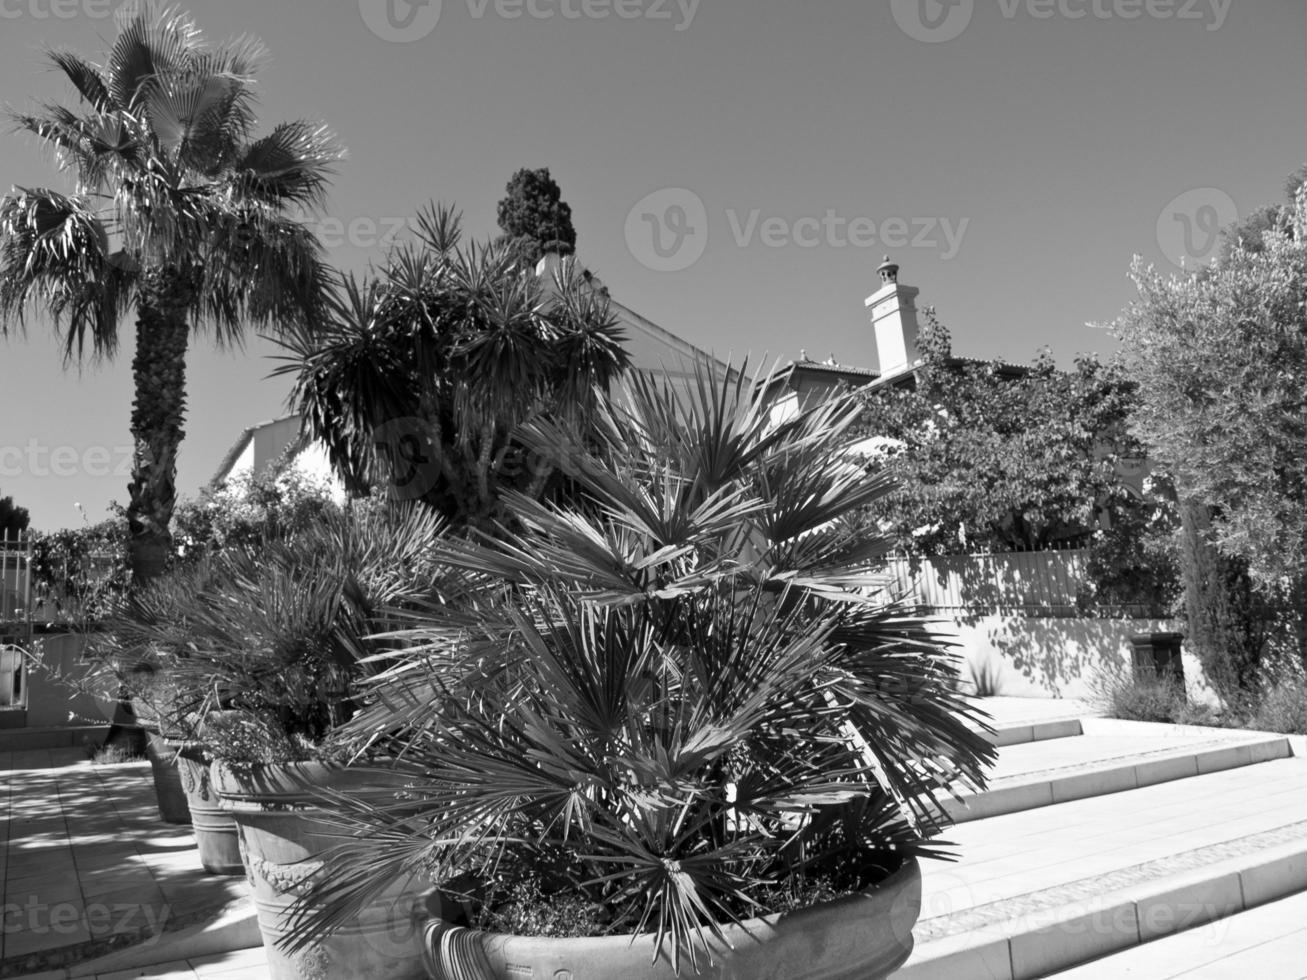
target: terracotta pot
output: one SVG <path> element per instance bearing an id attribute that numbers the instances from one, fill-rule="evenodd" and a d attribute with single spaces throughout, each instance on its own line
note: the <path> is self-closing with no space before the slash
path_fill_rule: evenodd
<path id="1" fill-rule="evenodd" d="M 221 806 L 211 784 L 210 767 L 207 762 L 192 752 L 184 751 L 178 758 L 177 762 L 191 817 L 191 822 L 202 866 L 209 873 L 223 875 L 241 875 L 244 871 L 235 821 Z"/>
<path id="2" fill-rule="evenodd" d="M 289 957 L 277 944 L 289 931 L 288 908 L 306 887 L 306 879 L 321 866 L 320 854 L 340 842 L 343 830 L 331 821 L 314 789 L 393 792 L 399 784 L 386 785 L 386 771 L 309 762 L 235 770 L 221 762 L 214 766 L 214 783 L 220 797 L 237 824 L 272 980 L 415 980 L 424 976 L 421 945 L 422 897 L 431 883 L 417 880 L 395 882 L 364 911 L 317 946 Z"/>
<path id="3" fill-rule="evenodd" d="M 151 769 L 160 817 L 165 822 L 179 824 L 191 824 L 192 820 L 177 761 L 178 755 L 182 748 L 182 742 L 166 738 L 155 731 L 147 728 L 146 754 L 151 764 Z"/>
<path id="4" fill-rule="evenodd" d="M 679 980 L 700 977 L 728 980 L 882 980 L 906 961 L 913 948 L 912 930 L 920 910 L 922 876 L 915 860 L 908 862 L 886 880 L 864 892 L 794 912 L 759 917 L 725 928 L 730 946 L 710 939 L 711 965 L 702 951 L 698 952 L 699 971 L 696 975 L 686 955 L 682 957 Z M 655 958 L 653 935 L 553 939 L 515 936 L 476 931 L 434 917 L 424 928 L 424 956 L 429 975 L 436 980 L 519 980 L 524 977 L 575 980 L 678 980 L 666 949 Z"/>

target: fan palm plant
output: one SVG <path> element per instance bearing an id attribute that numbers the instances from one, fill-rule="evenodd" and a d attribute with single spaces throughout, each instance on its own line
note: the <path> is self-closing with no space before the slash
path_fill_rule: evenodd
<path id="1" fill-rule="evenodd" d="M 507 244 L 462 246 L 459 217 L 447 208 L 428 206 L 417 215 L 417 241 L 394 251 L 377 275 L 362 282 L 348 277 L 331 299 L 330 313 L 320 329 L 295 331 L 283 338 L 288 363 L 277 372 L 295 375 L 293 398 L 313 436 L 323 443 L 337 472 L 354 491 L 383 484 L 403 499 L 422 499 L 457 526 L 491 527 L 501 516 L 500 493 L 513 490 L 540 496 L 558 482 L 556 461 L 528 457 L 513 433 L 526 420 L 542 414 L 583 419 L 594 410 L 596 393 L 607 388 L 629 363 L 605 296 L 588 286 L 570 261 L 543 283 Z"/>
<path id="2" fill-rule="evenodd" d="M 777 422 L 738 373 L 735 380 L 700 379 L 688 396 L 638 376 L 593 419 L 595 449 L 574 459 L 573 475 L 586 499 L 577 507 L 508 496 L 513 526 L 497 539 L 446 542 L 441 559 L 487 584 L 478 601 L 428 605 L 397 639 L 403 647 L 377 655 L 382 671 L 366 684 L 365 707 L 339 732 L 354 748 L 388 760 L 408 780 L 405 797 L 389 805 L 341 796 L 335 800 L 351 833 L 303 901 L 291 945 L 307 945 L 343 921 L 396 876 L 423 873 L 479 906 L 483 925 L 524 889 L 553 906 L 593 910 L 584 928 L 595 933 L 650 933 L 678 967 L 683 953 L 694 959 L 726 925 L 808 893 L 857 890 L 894 871 L 909 856 L 938 854 L 939 792 L 958 783 L 978 786 L 993 755 L 981 719 L 957 691 L 954 660 L 896 600 L 876 565 L 887 543 L 848 534 L 848 520 L 891 490 L 852 452 L 859 402 L 844 395 Z M 566 423 L 537 421 L 521 436 L 536 452 L 558 454 L 578 444 Z"/>
<path id="3" fill-rule="evenodd" d="M 387 612 L 438 591 L 448 572 L 432 558 L 444 530 L 440 518 L 424 509 L 369 506 L 322 513 L 314 524 L 256 546 L 233 546 L 165 574 L 137 593 L 109 622 L 98 652 L 100 668 L 125 684 L 137 705 L 173 735 L 204 746 L 206 756 L 245 762 L 283 762 L 311 755 L 328 731 L 350 717 L 352 684 L 369 669 L 366 658 L 377 644 L 367 638 L 394 625 Z"/>
<path id="4" fill-rule="evenodd" d="M 19 128 L 33 134 L 75 178 L 75 192 L 18 188 L 0 200 L 0 328 L 19 326 L 33 307 L 51 316 L 68 360 L 116 354 L 121 319 L 135 312 L 134 401 L 131 422 L 134 451 L 128 510 L 131 568 L 142 583 L 159 574 L 167 558 L 178 449 L 183 436 L 186 352 L 193 329 L 208 328 L 220 344 L 239 343 L 246 324 L 282 328 L 315 320 L 328 280 L 320 247 L 312 232 L 290 216 L 290 209 L 319 205 L 340 150 L 327 128 L 304 122 L 281 123 L 264 136 L 254 137 L 254 78 L 265 49 L 250 38 L 210 48 L 186 13 L 133 2 L 119 11 L 117 35 L 100 66 L 68 51 L 51 51 L 49 60 L 71 83 L 80 101 L 75 108 L 54 104 L 14 116 Z"/>

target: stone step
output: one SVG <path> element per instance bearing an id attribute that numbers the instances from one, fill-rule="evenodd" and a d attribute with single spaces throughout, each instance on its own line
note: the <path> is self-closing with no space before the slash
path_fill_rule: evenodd
<path id="1" fill-rule="evenodd" d="M 1042 741 L 1078 736 L 1084 733 L 1081 720 L 1076 718 L 1068 718 L 1055 720 L 995 725 L 993 733 L 985 733 L 992 744 L 999 748 Z"/>
<path id="2" fill-rule="evenodd" d="M 1307 759 L 1287 758 L 971 821 L 947 832 L 962 858 L 957 863 L 923 862 L 923 909 L 915 931 L 916 950 L 894 980 L 929 980 L 960 977 L 1011 980 L 1034 978 L 1307 890 Z"/>
<path id="3" fill-rule="evenodd" d="M 1103 794 L 1132 790 L 1140 787 L 1293 756 L 1290 738 L 1280 735 L 1087 718 L 1077 722 L 1081 733 L 999 745 L 999 757 L 984 793 L 963 793 L 961 798 L 941 797 L 941 806 L 954 822 L 962 823 Z"/>
<path id="4" fill-rule="evenodd" d="M 1100 958 L 1083 965 L 1049 975 L 1049 980 L 1216 980 L 1302 980 L 1307 974 L 1307 892 L 1281 899 L 1199 927 Z"/>

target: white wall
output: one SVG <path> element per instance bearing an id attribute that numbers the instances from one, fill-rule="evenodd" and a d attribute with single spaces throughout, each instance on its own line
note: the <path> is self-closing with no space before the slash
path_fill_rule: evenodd
<path id="1" fill-rule="evenodd" d="M 1114 676 L 1129 676 L 1132 662 L 1130 634 L 1173 631 L 1176 624 L 1161 620 L 1066 618 L 1037 618 L 1009 615 L 984 615 L 957 621 L 938 621 L 930 628 L 937 637 L 952 642 L 965 661 L 964 675 L 969 671 L 987 693 L 1014 697 L 1094 699 L 1097 685 Z M 1182 647 L 1183 666 L 1189 699 L 1198 703 L 1217 703 L 1196 658 Z"/>

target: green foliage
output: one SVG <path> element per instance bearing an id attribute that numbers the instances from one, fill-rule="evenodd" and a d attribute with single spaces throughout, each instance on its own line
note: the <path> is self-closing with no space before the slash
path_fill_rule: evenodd
<path id="1" fill-rule="evenodd" d="M 1194 275 L 1165 277 L 1137 260 L 1132 272 L 1140 296 L 1112 326 L 1122 342 L 1129 372 L 1140 388 L 1132 426 L 1174 478 L 1181 498 L 1213 508 L 1213 540 L 1224 552 L 1248 559 L 1250 573 L 1261 583 L 1297 577 L 1307 565 L 1307 465 L 1304 391 L 1307 383 L 1307 244 L 1277 233 L 1259 253 L 1236 248 L 1228 262 Z M 1295 221 L 1307 223 L 1307 198 L 1295 210 Z"/>
<path id="2" fill-rule="evenodd" d="M 1251 727 L 1257 730 L 1288 734 L 1307 735 L 1307 681 L 1299 675 L 1281 681 L 1270 688 L 1262 698 L 1253 717 Z"/>
<path id="3" fill-rule="evenodd" d="M 0 497 L 0 537 L 7 533 L 9 537 L 15 537 L 30 526 L 30 512 L 25 508 L 15 505 L 11 496 Z"/>
<path id="4" fill-rule="evenodd" d="M 1129 494 L 1115 474 L 1119 461 L 1143 455 L 1122 427 L 1133 392 L 1116 367 L 1082 356 L 1072 372 L 1059 372 L 1045 351 L 1026 372 L 1007 371 L 1002 366 L 953 359 L 945 330 L 930 313 L 923 334 L 923 362 L 915 385 L 865 393 L 865 432 L 899 443 L 886 448 L 887 468 L 900 483 L 889 512 L 894 537 L 921 554 L 953 553 L 962 550 L 1035 550 L 1063 540 L 1078 538 L 1097 525 L 1098 515 L 1128 506 Z"/>
<path id="5" fill-rule="evenodd" d="M 1145 450 L 1127 431 L 1126 421 L 1136 396 L 1133 386 L 1118 365 L 1082 355 L 1072 371 L 1059 371 L 1046 351 L 1027 370 L 954 358 L 946 330 L 929 310 L 920 343 L 924 360 L 913 384 L 863 392 L 865 435 L 883 440 L 883 467 L 899 485 L 877 517 L 900 551 L 925 556 L 983 551 L 1040 550 L 1059 544 L 1090 545 L 1093 582 L 1085 599 L 1096 606 L 1170 606 L 1178 587 L 1169 541 L 1176 525 L 1173 504 L 1162 480 L 1131 488 L 1121 475 L 1123 468 L 1141 465 Z"/>
<path id="6" fill-rule="evenodd" d="M 50 532 L 38 532 L 32 535 L 32 583 L 34 608 L 49 622 L 85 626 L 102 620 L 120 607 L 131 585 L 131 573 L 128 560 L 126 519 L 119 515 L 96 524 Z"/>
<path id="7" fill-rule="evenodd" d="M 1115 678 L 1096 693 L 1109 717 L 1125 720 L 1160 723 L 1177 723 L 1184 712 L 1188 700 L 1181 684 L 1169 677 L 1141 679 L 1120 677 Z"/>
<path id="8" fill-rule="evenodd" d="M 609 916 L 603 907 L 579 895 L 544 894 L 539 879 L 532 877 L 515 883 L 503 894 L 484 904 L 474 922 L 476 928 L 510 935 L 552 937 L 584 937 L 600 933 Z"/>
<path id="9" fill-rule="evenodd" d="M 90 750 L 88 754 L 93 765 L 102 766 L 126 764 L 146 761 L 146 757 L 130 744 L 116 744 L 107 744 Z"/>
<path id="10" fill-rule="evenodd" d="M 96 643 L 97 668 L 125 685 L 140 713 L 173 735 L 198 743 L 209 757 L 244 763 L 285 761 L 311 755 L 327 733 L 350 716 L 352 683 L 369 671 L 364 659 L 378 647 L 372 636 L 393 624 L 387 611 L 434 591 L 441 571 L 430 556 L 442 532 L 439 520 L 426 511 L 361 508 L 351 512 L 324 511 L 310 526 L 245 547 L 228 546 L 175 569 L 138 592 L 107 624 L 108 633 Z"/>
<path id="11" fill-rule="evenodd" d="M 695 390 L 681 396 L 640 375 L 597 411 L 586 443 L 573 425 L 539 418 L 522 431 L 523 442 L 540 453 L 574 452 L 576 486 L 587 502 L 548 504 L 517 493 L 504 500 L 511 521 L 499 539 L 447 540 L 439 557 L 468 575 L 477 592 L 423 608 L 365 687 L 365 706 L 338 734 L 348 745 L 392 766 L 409 790 L 388 804 L 354 798 L 340 819 L 357 832 L 332 855 L 299 905 L 291 948 L 305 947 L 342 922 L 399 875 L 428 874 L 446 890 L 491 894 L 529 887 L 604 910 L 602 933 L 654 932 L 665 955 L 698 969 L 703 940 L 732 920 L 758 913 L 777 888 L 813 877 L 854 891 L 895 870 L 907 856 L 935 854 L 943 816 L 934 800 L 948 785 L 980 785 L 994 749 L 969 722 L 980 718 L 960 694 L 955 658 L 887 595 L 878 564 L 888 543 L 878 538 L 851 539 L 841 521 L 891 492 L 885 479 L 869 479 L 851 455 L 860 406 L 852 396 L 838 396 L 777 426 L 742 374 L 734 382 L 699 377 Z"/>
<path id="12" fill-rule="evenodd" d="M 186 563 L 227 547 L 248 548 L 306 530 L 312 523 L 336 508 L 328 486 L 292 469 L 280 475 L 240 476 L 219 486 L 204 488 L 197 499 L 180 503 L 173 515 L 172 536 L 178 559 Z"/>
<path id="13" fill-rule="evenodd" d="M 1181 686 L 1171 680 L 1137 679 L 1123 675 L 1098 684 L 1098 699 L 1109 717 L 1128 720 L 1293 734 L 1307 734 L 1307 681 L 1300 675 L 1292 673 L 1267 685 L 1254 696 L 1245 695 L 1237 697 L 1220 710 L 1188 702 Z"/>
<path id="14" fill-rule="evenodd" d="M 1137 260 L 1132 272 L 1140 296 L 1113 325 L 1141 395 L 1131 425 L 1155 457 L 1174 477 L 1185 518 L 1184 550 L 1187 612 L 1193 645 L 1223 698 L 1258 691 L 1266 657 L 1286 648 L 1302 663 L 1307 663 L 1307 422 L 1307 242 L 1302 235 L 1270 232 L 1257 249 L 1233 248 L 1225 261 L 1191 275 L 1165 277 Z M 1307 228 L 1307 194 L 1301 193 L 1288 218 L 1295 229 Z"/>
<path id="15" fill-rule="evenodd" d="M 1234 257 L 1234 253 L 1241 248 L 1250 252 L 1264 252 L 1270 234 L 1293 235 L 1293 220 L 1294 202 L 1300 190 L 1307 182 L 1307 164 L 1296 170 L 1286 178 L 1285 191 L 1287 203 L 1266 205 L 1252 212 L 1229 227 L 1222 230 L 1222 241 L 1220 263 L 1224 264 Z"/>
<path id="16" fill-rule="evenodd" d="M 1131 615 L 1169 618 L 1181 616 L 1183 593 L 1179 544 L 1180 518 L 1171 481 L 1162 474 L 1144 479 L 1142 498 L 1133 497 L 1108 515 L 1109 526 L 1096 529 L 1091 536 L 1087 567 L 1088 580 L 1077 601 L 1088 610 L 1121 610 Z"/>
<path id="17" fill-rule="evenodd" d="M 568 454 L 550 458 L 528 452 L 513 433 L 536 416 L 586 417 L 609 384 L 628 364 L 621 333 L 604 297 L 584 285 L 569 261 L 550 282 L 543 282 L 502 247 L 461 247 L 459 217 L 446 209 L 430 207 L 418 214 L 418 244 L 394 253 L 376 277 L 360 283 L 350 277 L 342 283 L 327 321 L 284 341 L 288 363 L 277 372 L 295 374 L 294 398 L 312 435 L 323 443 L 338 474 L 353 492 L 381 486 L 401 500 L 421 500 L 457 527 L 491 528 L 502 518 L 501 497 L 513 491 L 544 498 L 561 491 Z"/>
<path id="18" fill-rule="evenodd" d="M 506 186 L 506 196 L 498 202 L 498 224 L 503 234 L 498 241 L 533 269 L 542 256 L 551 251 L 567 257 L 575 252 L 576 234 L 572 224 L 570 206 L 561 200 L 561 191 L 546 167 L 534 170 L 523 168 L 516 172 Z"/>
<path id="19" fill-rule="evenodd" d="M 1271 590 L 1255 588 L 1246 559 L 1221 552 L 1215 542 L 1210 509 L 1191 502 L 1182 506 L 1181 551 L 1188 639 L 1215 691 L 1231 704 L 1257 690 L 1273 633 L 1283 626 L 1283 614 Z"/>

